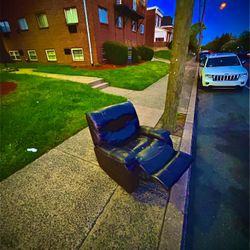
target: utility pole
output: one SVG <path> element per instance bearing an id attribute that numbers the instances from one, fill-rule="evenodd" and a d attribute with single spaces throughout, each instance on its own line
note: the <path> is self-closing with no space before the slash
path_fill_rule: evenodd
<path id="1" fill-rule="evenodd" d="M 194 4 L 194 0 L 176 0 L 176 9 L 174 31 L 173 44 L 172 55 L 168 85 L 166 97 L 165 108 L 162 119 L 163 127 L 173 132 L 175 128 L 176 124 L 177 110 L 178 108 L 180 95 L 183 83 L 183 79 L 185 68 L 186 58 L 187 54 L 190 35 L 190 28 L 192 20 L 193 8 Z"/>

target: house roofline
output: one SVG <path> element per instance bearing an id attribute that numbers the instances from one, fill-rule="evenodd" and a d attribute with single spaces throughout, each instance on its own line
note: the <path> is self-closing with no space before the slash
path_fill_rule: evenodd
<path id="1" fill-rule="evenodd" d="M 164 12 L 157 6 L 155 6 L 147 8 L 147 12 L 149 10 L 156 10 L 156 12 L 159 16 L 163 17 L 164 16 Z"/>

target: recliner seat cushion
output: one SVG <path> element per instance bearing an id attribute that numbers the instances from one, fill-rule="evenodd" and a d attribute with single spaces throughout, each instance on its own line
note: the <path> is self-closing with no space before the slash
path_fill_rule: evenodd
<path id="1" fill-rule="evenodd" d="M 176 155 L 176 151 L 174 149 L 164 142 L 157 139 L 154 139 L 149 146 L 148 146 L 139 153 L 136 156 L 136 158 L 139 163 L 141 168 L 147 173 L 151 175 L 157 172 L 168 162 Z"/>

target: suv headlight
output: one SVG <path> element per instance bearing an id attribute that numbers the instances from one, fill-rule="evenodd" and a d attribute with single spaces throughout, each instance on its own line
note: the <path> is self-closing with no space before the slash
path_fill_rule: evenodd
<path id="1" fill-rule="evenodd" d="M 205 77 L 208 78 L 212 78 L 212 75 L 208 74 L 205 74 Z"/>
<path id="2" fill-rule="evenodd" d="M 247 77 L 249 75 L 246 73 L 244 73 L 239 75 L 242 77 Z"/>

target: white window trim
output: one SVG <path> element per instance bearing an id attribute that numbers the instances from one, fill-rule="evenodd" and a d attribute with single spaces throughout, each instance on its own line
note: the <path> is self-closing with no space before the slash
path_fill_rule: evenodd
<path id="1" fill-rule="evenodd" d="M 11 57 L 11 52 L 16 53 L 18 53 L 18 54 L 20 58 L 20 59 L 17 59 L 15 54 L 13 55 L 15 55 L 15 59 L 10 58 L 14 61 L 21 61 L 21 55 L 20 54 L 18 50 L 11 50 L 10 49 L 9 54 Z"/>
<path id="2" fill-rule="evenodd" d="M 46 49 L 45 52 L 46 52 L 47 60 L 50 61 L 57 61 L 57 58 L 55 49 Z M 55 59 L 49 59 L 48 55 L 48 51 L 54 51 L 55 53 Z"/>
<path id="3" fill-rule="evenodd" d="M 84 56 L 83 49 L 81 48 L 72 48 L 71 51 L 71 53 L 73 61 L 84 61 Z M 81 50 L 83 55 L 83 59 L 75 59 L 74 56 L 73 51 L 76 50 Z"/>
<path id="4" fill-rule="evenodd" d="M 27 51 L 29 58 L 29 60 L 32 61 L 38 61 L 38 59 L 37 55 L 36 50 L 29 50 Z M 36 58 L 37 59 L 31 59 L 30 54 L 30 52 L 35 52 Z"/>

